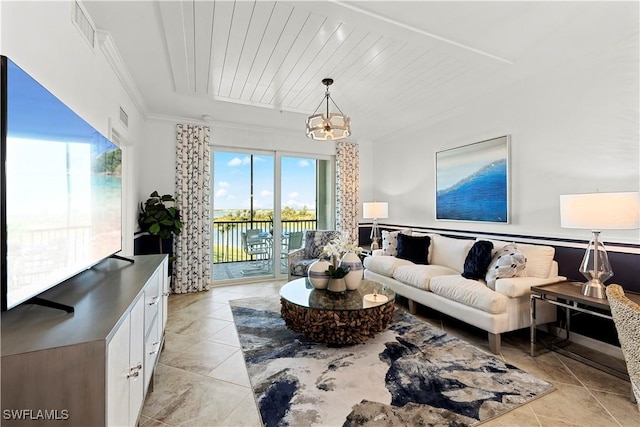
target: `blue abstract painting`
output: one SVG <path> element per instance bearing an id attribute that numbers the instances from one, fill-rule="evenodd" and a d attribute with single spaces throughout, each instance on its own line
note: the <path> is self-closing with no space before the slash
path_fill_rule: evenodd
<path id="1" fill-rule="evenodd" d="M 476 143 L 436 153 L 436 220 L 452 220 L 509 223 L 508 197 L 509 169 L 508 165 L 509 153 L 509 135 Z"/>

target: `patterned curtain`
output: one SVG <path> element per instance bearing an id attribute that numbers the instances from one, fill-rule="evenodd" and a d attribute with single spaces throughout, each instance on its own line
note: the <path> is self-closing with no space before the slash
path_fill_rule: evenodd
<path id="1" fill-rule="evenodd" d="M 183 226 L 182 232 L 176 237 L 174 245 L 175 260 L 171 288 L 172 293 L 183 293 L 208 290 L 211 274 L 210 256 L 211 252 L 210 234 L 211 230 L 210 193 L 210 147 L 209 143 L 210 133 L 209 127 L 194 125 L 178 124 L 176 129 L 177 133 L 176 142 L 176 207 L 180 209 Z"/>
<path id="2" fill-rule="evenodd" d="M 348 233 L 355 242 L 358 242 L 358 233 L 359 201 L 360 188 L 359 177 L 359 146 L 355 143 L 339 141 L 336 144 L 336 183 L 337 187 L 336 196 L 336 228 L 341 231 Z"/>

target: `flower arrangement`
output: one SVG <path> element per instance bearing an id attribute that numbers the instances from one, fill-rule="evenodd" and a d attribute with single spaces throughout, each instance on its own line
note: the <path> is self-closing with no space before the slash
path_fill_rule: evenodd
<path id="1" fill-rule="evenodd" d="M 324 247 L 322 255 L 329 257 L 333 260 L 334 266 L 336 262 L 345 253 L 351 251 L 358 255 L 362 252 L 362 248 L 357 246 L 356 242 L 351 242 L 349 234 L 344 232 L 337 237 L 332 240 Z"/>
<path id="2" fill-rule="evenodd" d="M 339 262 L 345 253 L 350 252 L 354 252 L 357 256 L 362 252 L 362 248 L 359 247 L 354 243 L 350 241 L 350 237 L 348 233 L 343 232 L 333 239 L 323 249 L 322 256 L 331 258 L 330 264 L 325 272 L 329 278 L 327 287 L 327 291 L 337 293 L 341 293 L 348 289 L 346 281 L 351 270 L 351 265 L 340 265 Z M 356 283 L 359 283 L 359 278 Z"/>

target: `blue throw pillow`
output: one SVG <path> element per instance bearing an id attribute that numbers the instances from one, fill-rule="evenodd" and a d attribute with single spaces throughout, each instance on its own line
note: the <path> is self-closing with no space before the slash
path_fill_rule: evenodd
<path id="1" fill-rule="evenodd" d="M 395 257 L 408 260 L 416 264 L 428 264 L 428 251 L 431 240 L 429 236 L 411 236 L 402 234 L 398 234 L 397 239 L 397 256 Z"/>
<path id="2" fill-rule="evenodd" d="M 468 279 L 479 280 L 485 278 L 489 266 L 492 260 L 493 243 L 489 241 L 480 240 L 475 242 L 469 251 L 465 260 L 462 276 Z"/>

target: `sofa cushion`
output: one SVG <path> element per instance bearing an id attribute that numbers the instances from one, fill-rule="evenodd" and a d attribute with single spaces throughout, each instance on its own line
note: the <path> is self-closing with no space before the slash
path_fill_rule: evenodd
<path id="1" fill-rule="evenodd" d="M 427 291 L 430 289 L 430 281 L 433 277 L 437 276 L 457 274 L 457 271 L 454 270 L 447 267 L 436 265 L 405 265 L 403 266 L 398 266 L 393 273 L 393 278 L 407 285 Z"/>
<path id="2" fill-rule="evenodd" d="M 412 232 L 411 229 L 404 229 L 396 231 L 390 232 L 386 230 L 382 231 L 382 247 L 384 255 L 395 256 L 397 255 L 397 236 L 401 233 L 407 235 L 411 235 Z"/>
<path id="3" fill-rule="evenodd" d="M 519 244 L 518 249 L 527 257 L 527 266 L 523 274 L 528 277 L 548 278 L 550 274 L 551 268 L 555 253 L 555 248 L 550 246 L 536 245 Z"/>
<path id="4" fill-rule="evenodd" d="M 468 279 L 477 280 L 484 279 L 492 259 L 493 244 L 488 241 L 476 241 L 470 249 L 465 260 L 462 276 Z"/>
<path id="5" fill-rule="evenodd" d="M 464 267 L 464 263 L 468 252 L 474 242 L 473 240 L 450 238 L 436 234 L 433 237 L 433 245 L 432 249 L 433 253 L 431 261 L 431 264 L 442 265 L 456 270 L 458 273 L 463 271 Z"/>
<path id="6" fill-rule="evenodd" d="M 428 251 L 431 240 L 429 236 L 411 236 L 400 233 L 397 237 L 397 258 L 405 259 L 417 264 L 428 264 Z"/>
<path id="7" fill-rule="evenodd" d="M 365 269 L 369 270 L 378 274 L 389 277 L 393 277 L 393 273 L 397 267 L 407 265 L 413 265 L 413 263 L 409 261 L 390 256 L 370 256 L 364 258 L 364 265 Z"/>
<path id="8" fill-rule="evenodd" d="M 555 255 L 555 248 L 550 246 L 529 244 L 517 243 L 518 250 L 523 253 L 527 259 L 527 266 L 522 274 L 528 277 L 548 278 L 551 272 L 552 263 Z M 494 253 L 504 246 L 511 243 L 506 241 L 486 239 L 477 239 L 480 240 L 486 240 L 492 242 L 494 245 Z"/>
<path id="9" fill-rule="evenodd" d="M 430 282 L 430 290 L 435 294 L 456 302 L 493 314 L 502 313 L 506 311 L 507 303 L 507 297 L 490 289 L 482 282 L 465 278 L 458 274 L 456 275 L 450 275 L 433 277 Z"/>
<path id="10" fill-rule="evenodd" d="M 515 244 L 508 244 L 496 252 L 490 264 L 485 278 L 487 286 L 491 289 L 495 289 L 495 283 L 497 279 L 515 277 L 520 272 L 525 269 L 527 260 L 524 254 L 520 252 Z"/>

